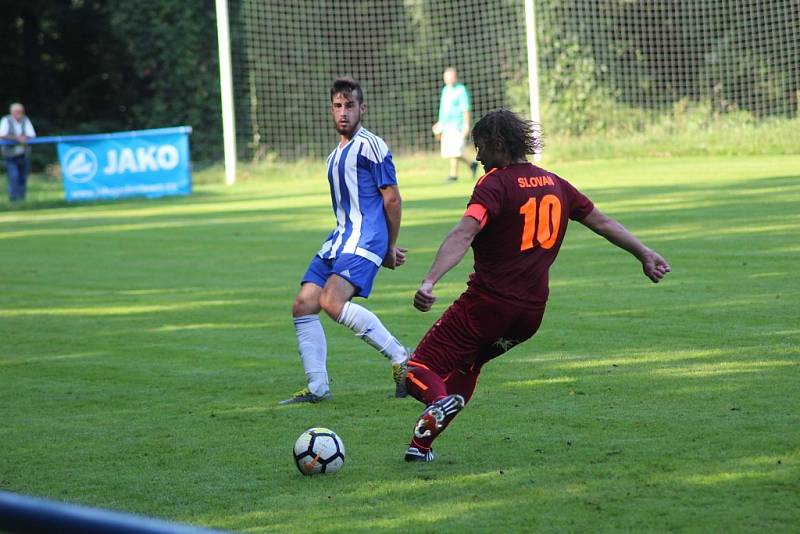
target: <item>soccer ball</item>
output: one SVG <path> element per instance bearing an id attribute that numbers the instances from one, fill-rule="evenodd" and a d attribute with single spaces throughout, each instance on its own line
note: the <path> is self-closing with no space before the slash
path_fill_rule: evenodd
<path id="1" fill-rule="evenodd" d="M 301 434 L 295 443 L 293 453 L 295 464 L 303 475 L 324 474 L 331 474 L 336 472 L 343 466 L 345 458 L 344 444 L 339 436 L 328 428 L 316 427 L 307 430 Z"/>

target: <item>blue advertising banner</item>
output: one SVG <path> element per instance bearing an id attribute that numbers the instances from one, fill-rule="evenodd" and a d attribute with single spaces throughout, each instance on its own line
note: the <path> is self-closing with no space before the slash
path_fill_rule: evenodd
<path id="1" fill-rule="evenodd" d="M 169 195 L 187 195 L 191 193 L 191 180 L 188 135 L 191 131 L 191 127 L 178 127 L 97 135 L 59 137 L 57 151 L 62 173 L 66 200 L 73 201 L 112 199 L 140 196 L 153 198 Z"/>

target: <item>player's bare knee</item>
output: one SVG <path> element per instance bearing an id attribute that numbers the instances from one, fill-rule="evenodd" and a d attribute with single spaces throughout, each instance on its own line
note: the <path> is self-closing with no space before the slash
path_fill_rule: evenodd
<path id="1" fill-rule="evenodd" d="M 298 295 L 293 302 L 292 311 L 293 317 L 298 317 L 315 314 L 319 312 L 319 303 L 313 301 L 307 297 Z"/>
<path id="2" fill-rule="evenodd" d="M 306 307 L 303 302 L 298 296 L 294 301 L 292 308 L 292 317 L 300 317 L 308 314 L 305 313 Z"/>
<path id="3" fill-rule="evenodd" d="M 325 290 L 321 294 L 319 302 L 320 306 L 334 321 L 338 320 L 344 305 L 334 292 Z"/>

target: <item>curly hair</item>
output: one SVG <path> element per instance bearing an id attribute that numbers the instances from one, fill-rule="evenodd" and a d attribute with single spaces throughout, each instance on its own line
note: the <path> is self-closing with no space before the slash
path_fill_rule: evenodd
<path id="1" fill-rule="evenodd" d="M 539 125 L 532 121 L 524 119 L 507 109 L 500 109 L 490 112 L 483 116 L 475 125 L 472 130 L 472 135 L 475 145 L 484 144 L 488 141 L 494 141 L 499 143 L 512 159 L 523 159 L 528 154 L 534 154 L 541 149 L 542 143 Z"/>
<path id="2" fill-rule="evenodd" d="M 364 99 L 363 91 L 358 82 L 351 78 L 344 77 L 342 78 L 337 78 L 333 83 L 330 90 L 330 97 L 332 102 L 334 96 L 340 93 L 347 94 L 352 94 L 360 105 L 363 103 Z"/>

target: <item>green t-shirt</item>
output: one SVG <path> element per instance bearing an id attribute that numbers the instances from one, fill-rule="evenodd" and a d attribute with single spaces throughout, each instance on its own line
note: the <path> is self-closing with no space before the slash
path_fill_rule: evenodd
<path id="1" fill-rule="evenodd" d="M 441 93 L 438 120 L 443 130 L 454 129 L 461 131 L 463 128 L 463 115 L 465 111 L 470 111 L 470 96 L 466 86 L 460 83 L 457 83 L 452 86 L 445 85 L 442 89 Z"/>

